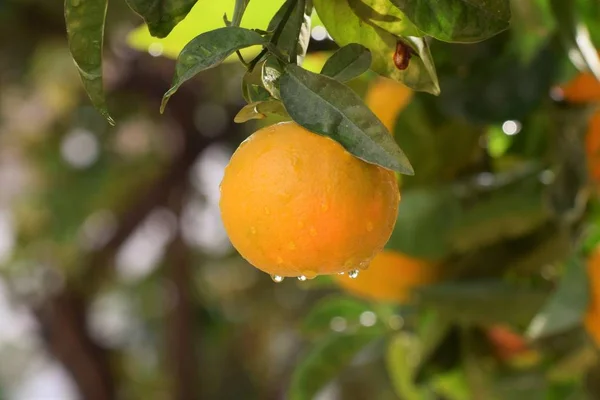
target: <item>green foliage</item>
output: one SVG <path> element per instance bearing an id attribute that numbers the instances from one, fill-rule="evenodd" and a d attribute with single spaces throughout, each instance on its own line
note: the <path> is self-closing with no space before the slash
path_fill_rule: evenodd
<path id="1" fill-rule="evenodd" d="M 321 74 L 343 82 L 349 81 L 359 76 L 365 72 L 370 68 L 372 61 L 371 52 L 363 46 L 358 44 L 349 44 L 336 51 L 327 61 L 321 70 Z"/>
<path id="2" fill-rule="evenodd" d="M 166 37 L 178 23 L 184 19 L 195 4 L 197 0 L 183 0 L 161 1 L 157 2 L 148 0 L 126 0 L 130 7 L 143 18 L 153 36 L 161 38 Z"/>

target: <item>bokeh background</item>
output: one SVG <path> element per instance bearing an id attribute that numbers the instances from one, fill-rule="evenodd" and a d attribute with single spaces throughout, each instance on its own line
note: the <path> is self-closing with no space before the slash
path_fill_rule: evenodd
<path id="1" fill-rule="evenodd" d="M 61 0 L 1 0 L 0 5 L 0 400 L 63 399 L 284 399 L 293 371 L 311 342 L 297 327 L 315 304 L 341 290 L 325 277 L 303 283 L 291 279 L 278 284 L 242 260 L 231 246 L 219 218 L 219 183 L 232 151 L 258 126 L 275 120 L 235 124 L 232 119 L 244 104 L 240 88 L 244 67 L 231 62 L 205 72 L 182 87 L 171 100 L 164 116 L 158 113 L 161 96 L 169 88 L 175 63 L 171 57 L 200 29 L 223 24 L 219 7 L 191 15 L 167 40 L 152 40 L 124 2 L 111 1 L 105 43 L 105 80 L 111 112 L 118 124 L 113 128 L 91 107 L 68 52 Z M 477 45 L 431 43 L 443 95 L 416 94 L 393 126 L 398 140 L 418 172 L 414 178 L 402 178 L 403 187 L 416 194 L 407 196 L 404 223 L 411 228 L 394 236 L 394 246 L 418 258 L 443 258 L 470 277 L 501 276 L 550 293 L 558 281 L 572 241 L 572 227 L 596 223 L 586 212 L 590 195 L 584 146 L 582 139 L 590 112 L 587 107 L 566 105 L 559 86 L 577 74 L 545 2 L 514 1 L 512 29 Z M 317 395 L 318 399 L 398 399 L 377 344 L 360 355 Z M 434 235 L 448 223 L 448 214 L 439 204 L 449 184 L 460 181 L 460 197 L 476 211 L 464 219 L 450 255 Z M 315 22 L 307 62 L 321 63 L 336 46 L 322 26 Z M 523 374 L 506 384 L 515 390 L 505 399 L 517 399 L 517 393 L 549 398 L 537 375 Z M 399 331 L 415 310 L 409 307 L 388 312 L 388 325 Z M 587 353 L 564 368 L 574 368 L 577 377 L 566 381 L 580 384 L 592 357 Z M 370 73 L 350 84 L 363 96 L 376 78 Z M 273 1 L 255 21 L 264 26 L 281 2 Z M 588 344 L 580 325 L 566 341 Z M 333 331 L 344 331 L 347 321 L 334 318 L 326 324 Z M 373 325 L 371 314 L 361 314 L 364 326 Z M 515 309 L 519 303 L 503 303 L 496 308 Z M 524 299 L 537 311 L 538 297 Z M 557 356 L 552 352 L 543 368 L 556 362 Z M 449 348 L 456 348 L 458 339 L 450 337 Z"/>

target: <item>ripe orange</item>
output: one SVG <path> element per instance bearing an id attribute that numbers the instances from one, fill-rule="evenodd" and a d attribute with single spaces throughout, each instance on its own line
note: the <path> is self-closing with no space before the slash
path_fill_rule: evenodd
<path id="1" fill-rule="evenodd" d="M 588 260 L 587 265 L 590 287 L 590 302 L 584 321 L 585 326 L 588 333 L 599 347 L 600 345 L 600 248 L 593 252 Z"/>
<path id="2" fill-rule="evenodd" d="M 372 300 L 402 303 L 409 302 L 411 289 L 423 285 L 429 284 L 439 280 L 441 276 L 438 266 L 427 261 L 416 259 L 395 251 L 385 250 L 373 259 L 368 269 L 361 271 L 356 279 L 351 279 L 346 275 L 337 276 L 336 281 L 345 290 L 354 295 Z"/>
<path id="3" fill-rule="evenodd" d="M 327 137 L 315 134 L 292 122 L 286 122 L 260 129 L 243 142 L 232 157 L 221 184 L 220 206 L 223 223 L 233 245 L 244 258 L 257 268 L 279 279 L 283 277 L 301 277 L 312 278 L 318 275 L 338 273 L 365 267 L 383 247 L 390 237 L 396 219 L 400 196 L 394 172 L 361 160 L 348 153 L 339 143 Z"/>
<path id="4" fill-rule="evenodd" d="M 562 88 L 564 99 L 570 103 L 579 104 L 600 102 L 600 82 L 590 73 L 581 73 L 575 78 Z M 585 144 L 587 159 L 588 169 L 591 179 L 597 182 L 600 181 L 600 110 L 591 117 L 585 139 Z"/>
<path id="5" fill-rule="evenodd" d="M 393 80 L 387 78 L 377 77 L 371 84 L 365 96 L 365 103 L 392 133 L 393 131 L 396 119 L 400 112 L 410 101 L 414 92 L 407 87 Z"/>

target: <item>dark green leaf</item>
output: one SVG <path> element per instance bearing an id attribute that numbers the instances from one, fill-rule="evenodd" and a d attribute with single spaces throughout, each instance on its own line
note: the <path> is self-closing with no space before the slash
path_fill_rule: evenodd
<path id="1" fill-rule="evenodd" d="M 414 90 L 427 92 L 438 95 L 440 91 L 436 71 L 427 43 L 421 38 L 410 36 L 403 37 L 402 39 L 414 52 L 407 69 L 403 70 L 398 69 L 394 62 L 394 56 L 398 42 L 401 38 L 375 24 L 368 24 L 357 16 L 346 0 L 314 0 L 314 4 L 319 16 L 330 34 L 338 44 L 342 46 L 352 43 L 358 43 L 371 50 L 373 59 L 371 68 L 379 74 L 403 83 Z"/>
<path id="2" fill-rule="evenodd" d="M 451 240 L 450 233 L 458 225 L 461 215 L 460 202 L 449 187 L 428 188 L 403 191 L 396 224 L 391 237 L 385 248 L 396 250 L 414 257 L 435 260 L 443 258 L 451 251 Z"/>
<path id="3" fill-rule="evenodd" d="M 533 339 L 540 338 L 563 332 L 580 324 L 587 309 L 589 300 L 589 280 L 584 262 L 578 258 L 573 258 L 567 263 L 565 272 L 556 291 L 550 297 L 542 309 L 531 322 L 527 331 L 527 336 Z"/>
<path id="4" fill-rule="evenodd" d="M 338 373 L 351 362 L 356 353 L 372 341 L 377 338 L 380 334 L 372 330 L 362 330 L 351 334 L 333 334 L 318 342 L 298 364 L 293 374 L 290 389 L 288 395 L 289 400 L 312 400 L 322 387 L 335 378 Z"/>
<path id="5" fill-rule="evenodd" d="M 256 32 L 246 29 L 232 26 L 214 30 L 200 35 L 187 44 L 178 57 L 175 74 L 172 86 L 165 94 L 161 106 L 161 112 L 164 111 L 169 98 L 174 94 L 183 83 L 202 71 L 216 66 L 237 50 L 256 45 L 264 44 L 264 39 Z"/>
<path id="6" fill-rule="evenodd" d="M 128 5 L 138 14 L 142 17 L 148 26 L 151 35 L 155 37 L 163 38 L 167 36 L 177 24 L 185 18 L 198 0 L 127 0 Z"/>
<path id="7" fill-rule="evenodd" d="M 243 123 L 255 119 L 263 119 L 272 114 L 278 115 L 284 117 L 289 117 L 282 103 L 278 100 L 273 99 L 271 100 L 261 101 L 248 104 L 242 108 L 234 118 L 234 122 L 239 123 Z"/>
<path id="8" fill-rule="evenodd" d="M 265 89 L 276 99 L 280 99 L 279 80 L 283 72 L 283 68 L 280 62 L 275 56 L 271 56 L 267 58 L 262 67 L 262 82 Z"/>
<path id="9" fill-rule="evenodd" d="M 460 323 L 469 324 L 482 324 L 505 323 L 519 324 L 528 323 L 542 305 L 546 298 L 546 293 L 513 286 L 499 281 L 487 280 L 485 281 L 453 282 L 427 286 L 415 289 L 423 305 L 430 307 L 446 317 Z M 483 264 L 480 268 L 486 268 Z"/>
<path id="10" fill-rule="evenodd" d="M 349 5 L 357 16 L 368 24 L 374 26 L 382 28 L 386 31 L 398 36 L 423 36 L 423 33 L 389 0 L 347 0 Z"/>
<path id="11" fill-rule="evenodd" d="M 103 36 L 107 5 L 107 0 L 65 0 L 65 17 L 70 51 L 78 70 L 85 88 L 93 104 L 112 126 L 114 121 L 109 114 L 107 107 L 103 88 L 102 59 Z"/>
<path id="12" fill-rule="evenodd" d="M 280 79 L 280 87 L 282 100 L 288 112 L 294 121 L 313 132 L 330 137 L 338 142 L 351 153 L 365 161 L 406 174 L 414 174 L 413 170 L 408 160 L 381 122 L 375 115 L 351 89 L 334 79 L 307 71 L 291 63 L 285 68 L 285 73 Z"/>
<path id="13" fill-rule="evenodd" d="M 275 31 L 277 27 L 281 22 L 286 13 L 287 9 L 292 5 L 294 8 L 276 43 L 275 44 L 281 49 L 285 55 L 289 56 L 295 51 L 298 56 L 302 58 L 305 54 L 310 40 L 311 17 L 312 9 L 307 3 L 303 9 L 301 2 L 294 0 L 286 0 L 269 23 L 267 30 L 271 32 Z"/>
<path id="14" fill-rule="evenodd" d="M 342 318 L 346 324 L 346 331 L 351 332 L 361 328 L 361 316 L 365 313 L 374 312 L 373 308 L 367 303 L 359 300 L 343 296 L 336 295 L 323 299 L 315 305 L 304 319 L 302 325 L 302 331 L 306 334 L 312 335 L 317 334 L 332 333 L 331 325 L 333 318 Z M 381 332 L 383 328 L 382 322 L 378 318 L 376 324 L 368 329 L 377 329 Z"/>
<path id="15" fill-rule="evenodd" d="M 508 28 L 511 17 L 509 0 L 443 0 L 433 3 L 429 0 L 391 0 L 420 30 L 441 41 L 458 42 L 472 42 L 484 40 Z"/>
<path id="16" fill-rule="evenodd" d="M 343 47 L 334 53 L 326 62 L 321 71 L 322 74 L 343 82 L 349 81 L 361 75 L 369 69 L 372 61 L 372 57 L 370 51 L 362 45 L 353 43 Z"/>

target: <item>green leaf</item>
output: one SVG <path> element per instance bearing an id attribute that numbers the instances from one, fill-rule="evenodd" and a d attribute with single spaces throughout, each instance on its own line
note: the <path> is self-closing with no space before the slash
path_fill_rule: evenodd
<path id="1" fill-rule="evenodd" d="M 296 65 L 292 64 L 285 67 L 285 73 L 280 79 L 280 89 L 283 102 L 292 119 L 307 129 L 318 134 L 328 136 L 337 141 L 347 150 L 358 158 L 404 174 L 413 174 L 414 172 L 408 160 L 402 151 L 397 145 L 383 124 L 353 91 L 343 84 L 334 79 L 307 71 Z"/>
<path id="2" fill-rule="evenodd" d="M 279 79 L 283 73 L 283 68 L 281 64 L 278 59 L 274 56 L 270 56 L 265 61 L 262 66 L 262 82 L 265 89 L 269 92 L 271 96 L 277 99 L 280 99 Z"/>
<path id="3" fill-rule="evenodd" d="M 289 6 L 292 5 L 294 8 L 276 44 L 281 49 L 285 55 L 289 56 L 295 51 L 298 56 L 302 57 L 305 55 L 310 39 L 311 17 L 312 7 L 307 5 L 302 9 L 302 3 L 297 0 L 286 0 L 271 20 L 267 29 L 270 32 L 274 31 L 284 16 Z"/>
<path id="4" fill-rule="evenodd" d="M 183 83 L 202 71 L 217 66 L 226 58 L 237 50 L 255 45 L 259 45 L 264 43 L 264 39 L 256 32 L 242 28 L 236 27 L 225 27 L 202 34 L 193 39 L 182 51 L 178 58 L 175 74 L 172 87 L 166 92 L 163 98 L 161 106 L 161 112 L 163 112 L 169 99 L 178 89 Z"/>
<path id="5" fill-rule="evenodd" d="M 433 188 L 412 189 L 403 192 L 396 223 L 390 239 L 385 248 L 398 251 L 413 257 L 434 260 L 439 260 L 451 252 L 451 232 L 458 225 L 461 215 L 460 203 L 450 187 L 431 187 Z"/>
<path id="6" fill-rule="evenodd" d="M 371 68 L 379 74 L 403 83 L 407 86 L 417 91 L 424 91 L 437 95 L 440 91 L 437 76 L 429 48 L 423 38 L 408 36 L 401 38 L 374 24 L 367 24 L 354 13 L 347 0 L 314 0 L 314 4 L 319 16 L 330 34 L 341 47 L 351 43 L 358 43 L 371 50 L 373 60 Z M 398 69 L 394 63 L 394 56 L 397 44 L 400 39 L 413 49 L 414 54 L 411 58 L 408 68 L 404 70 Z"/>
<path id="7" fill-rule="evenodd" d="M 362 327 L 361 320 L 361 316 L 367 313 L 374 313 L 373 308 L 366 302 L 344 296 L 334 295 L 319 301 L 310 311 L 304 319 L 302 323 L 302 332 L 309 335 L 328 334 L 332 333 L 331 324 L 334 318 L 341 318 L 346 324 L 346 332 L 351 332 L 360 329 L 367 329 Z M 368 329 L 376 329 L 381 332 L 384 326 L 381 320 L 377 319 L 375 324 Z"/>
<path id="8" fill-rule="evenodd" d="M 395 391 L 399 398 L 406 400 L 416 400 L 435 399 L 434 394 L 425 389 L 418 387 L 414 382 L 415 372 L 418 365 L 421 354 L 420 347 L 420 343 L 417 337 L 406 332 L 401 332 L 393 337 L 389 343 L 386 358 L 387 369 Z"/>
<path id="9" fill-rule="evenodd" d="M 93 104 L 112 126 L 115 122 L 110 115 L 106 104 L 103 86 L 102 61 L 103 38 L 107 4 L 107 0 L 65 0 L 65 17 L 70 51 L 80 75 L 84 86 Z"/>
<path id="10" fill-rule="evenodd" d="M 167 36 L 178 23 L 184 19 L 193 7 L 197 0 L 163 0 L 159 1 L 151 0 L 127 0 L 128 5 L 138 14 L 142 17 L 148 26 L 152 36 L 163 38 Z"/>
<path id="11" fill-rule="evenodd" d="M 393 4 L 391 0 L 347 0 L 349 5 L 357 16 L 368 24 L 382 28 L 388 32 L 398 36 L 423 36 L 423 33 Z"/>
<path id="12" fill-rule="evenodd" d="M 242 78 L 242 94 L 247 103 L 252 103 L 256 102 L 267 101 L 271 99 L 271 95 L 263 85 L 262 76 L 262 71 L 265 61 L 261 61 L 252 71 L 247 71 Z"/>
<path id="13" fill-rule="evenodd" d="M 359 44 L 352 43 L 343 47 L 334 53 L 326 62 L 321 71 L 321 74 L 328 76 L 342 82 L 347 82 L 361 75 L 369 69 L 372 61 L 371 52 L 365 47 Z"/>
<path id="14" fill-rule="evenodd" d="M 485 281 L 452 282 L 416 288 L 415 292 L 419 295 L 420 302 L 425 306 L 430 307 L 446 317 L 463 324 L 487 324 L 502 323 L 521 324 L 528 323 L 542 305 L 546 298 L 546 293 L 518 287 L 494 280 L 483 280 Z"/>
<path id="15" fill-rule="evenodd" d="M 554 15 L 557 21 L 562 39 L 567 48 L 569 57 L 575 66 L 580 70 L 589 70 L 596 78 L 600 80 L 600 57 L 592 40 L 588 29 L 581 19 L 577 12 L 575 0 L 550 0 L 550 4 Z"/>
<path id="16" fill-rule="evenodd" d="M 292 376 L 290 389 L 288 395 L 289 400 L 310 400 L 314 399 L 316 394 L 344 368 L 349 364 L 354 357 L 356 353 L 379 336 L 380 334 L 372 330 L 362 330 L 351 334 L 333 334 L 318 342 L 298 364 Z"/>
<path id="17" fill-rule="evenodd" d="M 391 0 L 421 31 L 441 41 L 456 42 L 474 42 L 484 40 L 508 28 L 510 23 L 511 16 L 509 0 L 446 0 L 436 1 L 434 5 L 430 0 Z"/>
<path id="18" fill-rule="evenodd" d="M 580 258 L 576 257 L 571 259 L 566 265 L 566 269 L 557 289 L 550 297 L 542 309 L 531 322 L 527 330 L 526 334 L 529 338 L 538 339 L 563 332 L 578 325 L 580 325 L 589 303 L 589 280 L 585 264 Z"/>
<path id="19" fill-rule="evenodd" d="M 243 123 L 255 119 L 263 119 L 270 115 L 276 115 L 290 118 L 280 100 L 271 99 L 273 100 L 262 101 L 251 103 L 243 107 L 234 118 L 234 122 L 239 123 Z"/>

